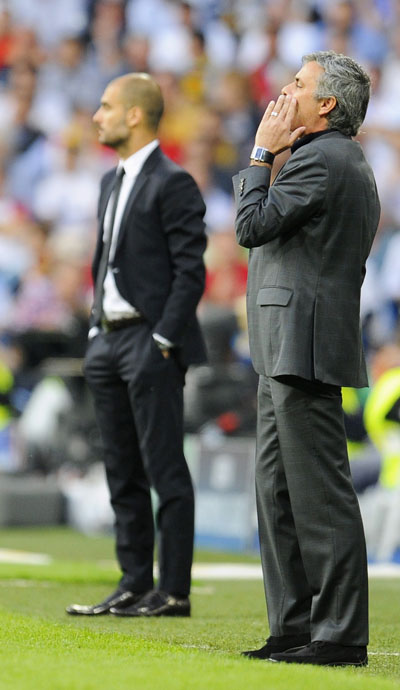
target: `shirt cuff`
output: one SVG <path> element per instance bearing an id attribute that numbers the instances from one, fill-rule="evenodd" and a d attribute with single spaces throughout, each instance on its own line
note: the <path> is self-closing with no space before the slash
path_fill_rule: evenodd
<path id="1" fill-rule="evenodd" d="M 152 336 L 158 347 L 162 350 L 168 350 L 174 347 L 174 344 L 166 338 L 161 335 L 157 333 L 153 333 Z"/>
<path id="2" fill-rule="evenodd" d="M 88 333 L 88 339 L 90 340 L 92 339 L 100 333 L 100 328 L 96 326 L 92 326 L 94 327 L 91 327 Z"/>

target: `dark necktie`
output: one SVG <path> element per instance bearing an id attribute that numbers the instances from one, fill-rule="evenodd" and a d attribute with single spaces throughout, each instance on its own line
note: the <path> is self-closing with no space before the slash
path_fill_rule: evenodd
<path id="1" fill-rule="evenodd" d="M 103 302 L 103 290 L 104 282 L 107 270 L 112 239 L 115 219 L 119 196 L 123 178 L 125 171 L 123 167 L 119 167 L 117 171 L 114 187 L 114 193 L 107 238 L 103 245 L 103 249 L 97 275 L 94 294 L 94 299 L 92 312 L 97 322 L 100 322 L 102 314 Z"/>

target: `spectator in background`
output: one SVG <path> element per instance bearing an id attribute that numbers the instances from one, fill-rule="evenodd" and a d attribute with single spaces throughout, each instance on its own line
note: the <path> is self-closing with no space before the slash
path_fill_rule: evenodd
<path id="1" fill-rule="evenodd" d="M 91 113 L 97 103 L 103 87 L 103 82 L 100 72 L 87 56 L 87 44 L 83 36 L 66 36 L 54 47 L 39 69 L 36 95 L 32 109 L 32 116 L 35 122 L 39 123 L 48 135 L 56 135 L 68 126 L 77 109 L 85 110 Z"/>
<path id="2" fill-rule="evenodd" d="M 202 103 L 196 103 L 187 99 L 183 92 L 181 83 L 178 76 L 170 71 L 156 72 L 156 78 L 162 90 L 164 99 L 165 107 L 164 115 L 161 123 L 159 135 L 163 148 L 168 155 L 181 164 L 183 159 L 186 147 L 196 134 L 199 128 L 205 107 Z"/>
<path id="3" fill-rule="evenodd" d="M 89 29 L 89 39 L 86 61 L 92 72 L 97 75 L 98 85 L 100 89 L 99 98 L 107 83 L 124 72 L 122 42 L 125 26 L 124 4 L 118 0 L 99 0 L 93 4 L 93 13 Z"/>
<path id="4" fill-rule="evenodd" d="M 193 176 L 199 186 L 206 204 L 206 213 L 205 220 L 208 234 L 212 235 L 220 232 L 229 233 L 233 237 L 231 229 L 234 218 L 234 207 L 232 197 L 224 188 L 224 184 L 219 183 L 218 176 L 219 172 L 216 165 L 216 142 L 201 133 L 202 123 L 200 122 L 199 138 L 189 142 L 185 148 L 182 164 Z"/>
<path id="5" fill-rule="evenodd" d="M 225 139 L 231 143 L 238 159 L 233 164 L 234 169 L 243 166 L 248 157 L 248 151 L 255 133 L 257 125 L 257 112 L 250 97 L 249 84 L 245 76 L 238 72 L 225 72 L 217 82 L 212 93 L 213 103 L 221 119 L 221 127 Z"/>
<path id="6" fill-rule="evenodd" d="M 322 12 L 322 17 L 326 24 L 327 35 L 325 39 L 326 44 L 332 46 L 331 41 L 341 41 L 335 48 L 339 48 L 346 54 L 350 54 L 364 63 L 378 65 L 382 63 L 388 52 L 387 36 L 384 30 L 384 23 L 375 3 L 370 0 L 355 2 L 351 0 L 341 0 L 326 4 Z"/>
<path id="7" fill-rule="evenodd" d="M 57 234 L 76 236 L 76 242 L 79 246 L 83 241 L 86 245 L 88 257 L 95 233 L 93 220 L 96 213 L 98 197 L 98 184 L 100 175 L 90 169 L 90 152 L 86 148 L 92 144 L 84 141 L 84 133 L 78 121 L 71 122 L 70 126 L 63 132 L 60 144 L 54 152 L 54 160 L 51 172 L 38 183 L 35 190 L 32 206 L 33 213 L 38 220 L 50 226 L 52 235 Z M 74 204 L 70 204 L 72 199 L 76 200 Z"/>
<path id="8" fill-rule="evenodd" d="M 127 72 L 142 72 L 149 73 L 149 41 L 147 37 L 135 33 L 127 35 L 124 39 L 123 45 L 124 57 L 124 64 Z"/>
<path id="9" fill-rule="evenodd" d="M 366 429 L 371 439 L 381 455 L 380 485 L 391 490 L 400 487 L 400 346 L 396 343 L 382 346 L 373 357 L 371 366 L 373 381 L 372 389 L 365 406 L 364 417 Z"/>
<path id="10" fill-rule="evenodd" d="M 8 5 L 14 24 L 18 27 L 26 28 L 35 32 L 38 41 L 45 50 L 55 45 L 67 35 L 75 35 L 83 31 L 87 22 L 87 0 L 52 0 L 12 0 Z"/>
<path id="11" fill-rule="evenodd" d="M 222 232 L 222 231 L 212 235 L 209 241 L 208 252 L 208 269 L 206 287 L 204 298 L 205 303 L 210 303 L 234 310 L 236 301 L 245 294 L 247 282 L 247 258 L 244 252 L 238 246 L 230 231 Z"/>
<path id="12" fill-rule="evenodd" d="M 7 7 L 1 7 L 0 10 L 0 78 L 2 81 L 6 79 L 7 71 L 12 62 L 12 57 L 15 38 L 14 33 L 14 28 L 12 24 L 10 13 Z"/>
<path id="13" fill-rule="evenodd" d="M 37 184 L 49 169 L 49 152 L 45 135 L 31 120 L 31 110 L 37 83 L 37 71 L 29 61 L 16 63 L 10 72 L 10 91 L 4 94 L 0 106 L 5 116 L 1 119 L 0 128 L 0 143 L 7 168 L 8 189 L 11 196 L 29 212 L 32 208 L 33 195 Z"/>

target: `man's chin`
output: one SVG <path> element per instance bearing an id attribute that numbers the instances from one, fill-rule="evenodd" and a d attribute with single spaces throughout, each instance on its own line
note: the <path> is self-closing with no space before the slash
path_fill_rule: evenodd
<path id="1" fill-rule="evenodd" d="M 113 140 L 108 139 L 106 136 L 99 134 L 98 139 L 99 143 L 103 145 L 113 149 L 117 148 L 120 142 Z"/>

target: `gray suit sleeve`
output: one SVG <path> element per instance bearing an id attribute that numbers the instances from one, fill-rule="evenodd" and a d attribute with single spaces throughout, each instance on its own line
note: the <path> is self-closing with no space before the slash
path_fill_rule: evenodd
<path id="1" fill-rule="evenodd" d="M 260 246 L 285 233 L 296 231 L 313 216 L 318 214 L 325 200 L 328 180 L 328 169 L 323 152 L 315 148 L 307 145 L 291 156 L 279 173 L 273 184 L 269 187 L 270 179 L 270 169 L 259 166 L 253 166 L 240 172 L 233 180 L 237 212 L 235 228 L 238 242 L 241 246 L 250 248 Z"/>

